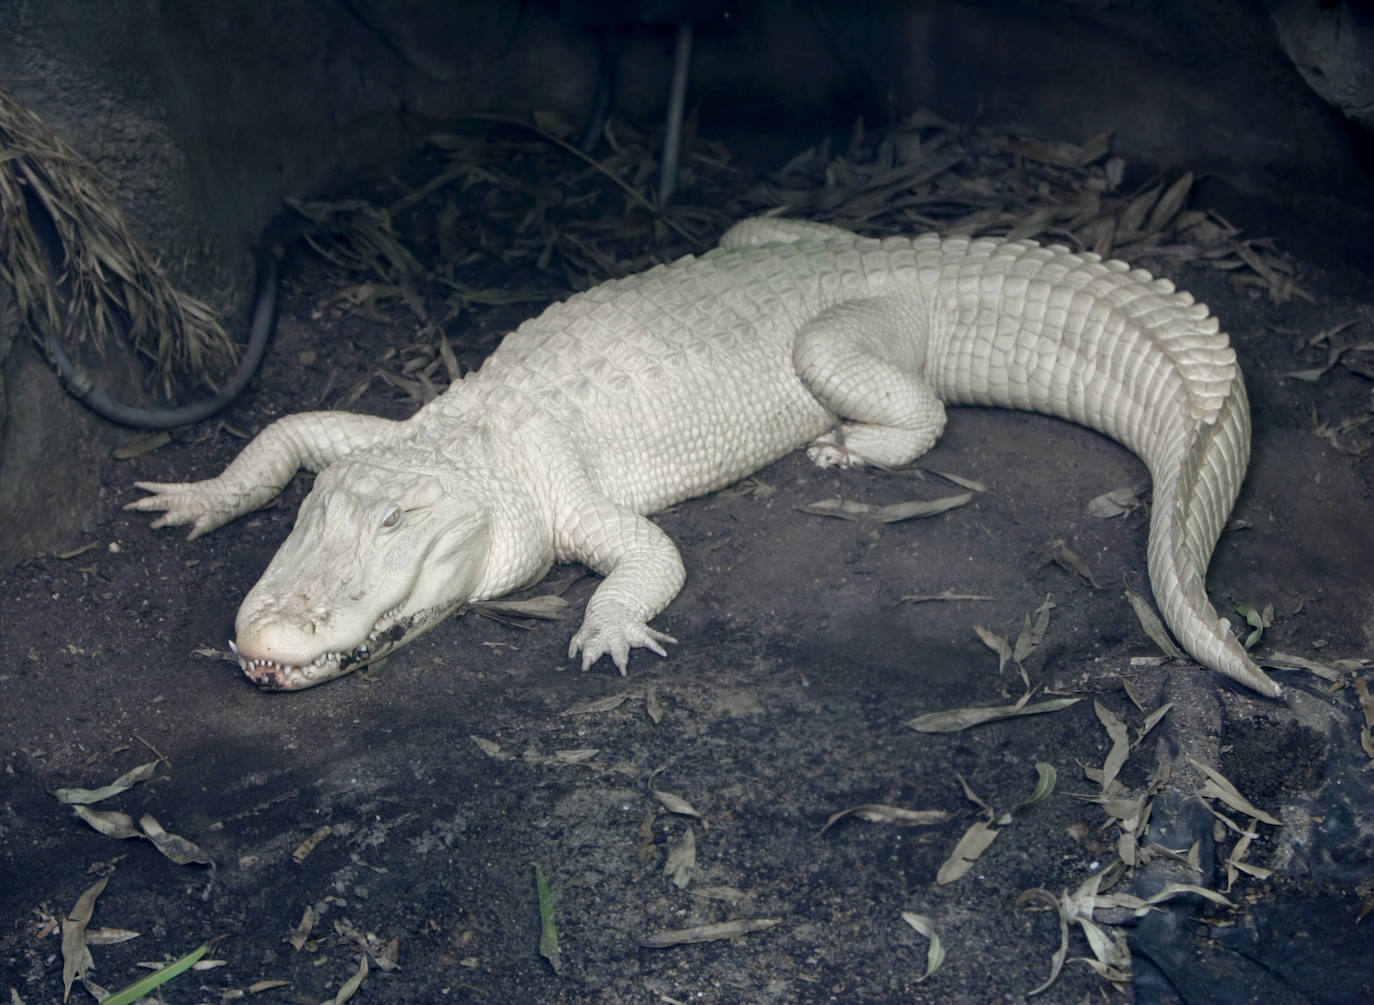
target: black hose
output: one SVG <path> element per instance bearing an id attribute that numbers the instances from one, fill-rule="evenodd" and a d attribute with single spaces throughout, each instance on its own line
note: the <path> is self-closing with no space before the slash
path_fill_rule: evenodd
<path id="1" fill-rule="evenodd" d="M 115 401 L 94 385 L 89 375 L 74 364 L 50 333 L 44 346 L 57 368 L 68 392 L 89 409 L 111 422 L 136 428 L 153 429 L 168 429 L 196 422 L 224 408 L 246 388 L 262 361 L 275 322 L 279 284 L 278 266 L 281 250 L 278 246 L 259 250 L 255 256 L 256 276 L 254 303 L 248 339 L 237 367 L 224 389 L 212 397 L 174 407 L 142 408 Z"/>

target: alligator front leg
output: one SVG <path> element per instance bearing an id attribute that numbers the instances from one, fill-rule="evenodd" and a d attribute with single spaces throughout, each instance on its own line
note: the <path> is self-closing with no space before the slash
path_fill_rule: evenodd
<path id="1" fill-rule="evenodd" d="M 300 468 L 317 472 L 357 449 L 369 447 L 390 435 L 402 424 L 378 417 L 335 411 L 297 413 L 276 421 L 259 433 L 217 478 L 185 483 L 135 482 L 136 487 L 155 494 L 127 503 L 125 510 L 164 511 L 151 525 L 155 528 L 171 525 L 192 524 L 188 539 L 193 539 L 271 501 Z"/>
<path id="2" fill-rule="evenodd" d="M 602 654 L 608 654 L 624 676 L 631 647 L 645 647 L 661 656 L 667 656 L 662 644 L 677 642 L 673 637 L 649 627 L 647 622 L 676 596 L 686 577 L 680 553 L 665 533 L 648 519 L 603 499 L 590 499 L 565 518 L 558 532 L 557 557 L 580 561 L 605 577 L 587 605 L 582 626 L 569 643 L 569 658 L 582 654 L 582 670 L 587 670 Z"/>

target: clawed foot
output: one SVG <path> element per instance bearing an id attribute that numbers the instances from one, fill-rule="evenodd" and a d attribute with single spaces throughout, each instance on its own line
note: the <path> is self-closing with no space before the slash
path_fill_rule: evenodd
<path id="1" fill-rule="evenodd" d="M 126 504 L 125 510 L 164 513 L 151 524 L 153 528 L 177 525 L 192 524 L 188 539 L 194 539 L 219 527 L 237 515 L 235 508 L 226 500 L 217 497 L 212 481 L 185 483 L 136 482 L 135 487 L 154 494 Z"/>
<path id="2" fill-rule="evenodd" d="M 839 467 L 844 468 L 855 468 L 864 466 L 865 462 L 862 457 L 850 451 L 845 445 L 842 437 L 837 430 L 823 435 L 814 440 L 807 450 L 808 457 L 817 466 L 823 468 Z"/>
<path id="3" fill-rule="evenodd" d="M 676 644 L 675 638 L 651 628 L 643 621 L 627 611 L 604 608 L 595 612 L 589 608 L 582 626 L 571 640 L 568 653 L 570 659 L 582 653 L 581 669 L 585 672 L 603 655 L 609 654 L 621 675 L 625 675 L 631 647 L 646 648 L 666 658 L 665 644 Z"/>

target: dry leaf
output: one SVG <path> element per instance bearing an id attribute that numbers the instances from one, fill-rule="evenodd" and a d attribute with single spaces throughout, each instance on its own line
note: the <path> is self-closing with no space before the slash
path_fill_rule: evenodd
<path id="1" fill-rule="evenodd" d="M 1112 745 L 1105 759 L 1101 773 L 1101 789 L 1104 794 L 1109 790 L 1129 756 L 1130 746 L 1126 726 L 1117 716 L 1095 699 L 1094 708 L 1097 716 L 1107 732 Z"/>
<path id="2" fill-rule="evenodd" d="M 642 939 L 638 944 L 645 948 L 663 948 L 682 944 L 699 943 L 734 938 L 771 928 L 781 923 L 781 919 L 750 919 L 709 924 L 683 929 L 665 931 Z"/>
<path id="3" fill-rule="evenodd" d="M 1232 783 L 1216 770 L 1190 757 L 1190 762 L 1206 775 L 1208 781 L 1204 784 L 1200 794 L 1208 798 L 1217 798 L 1238 811 L 1265 823 L 1281 827 L 1281 821 L 1254 806 L 1242 796 Z"/>
<path id="4" fill-rule="evenodd" d="M 915 500 L 881 506 L 839 499 L 822 500 L 795 508 L 810 514 L 852 520 L 889 523 L 934 516 L 966 504 L 972 499 L 972 492 L 929 501 Z"/>
<path id="5" fill-rule="evenodd" d="M 920 594 L 904 595 L 899 599 L 904 602 L 912 602 L 916 603 L 942 601 L 990 601 L 995 599 L 994 596 L 957 593 L 947 589 L 938 594 Z"/>
<path id="6" fill-rule="evenodd" d="M 1037 783 L 1030 796 L 1011 810 L 1009 815 L 1014 817 L 1045 800 L 1052 794 L 1057 783 L 1057 771 L 1052 764 L 1045 762 L 1037 762 L 1035 766 L 1037 773 Z"/>
<path id="7" fill-rule="evenodd" d="M 954 815 L 946 811 L 934 810 L 917 811 L 883 804 L 863 804 L 833 813 L 822 829 L 822 833 L 844 817 L 853 816 L 871 822 L 893 824 L 905 826 L 927 826 L 942 823 L 950 819 Z"/>
<path id="8" fill-rule="evenodd" d="M 64 1002 L 68 1000 L 73 982 L 95 966 L 85 939 L 85 931 L 92 917 L 96 901 L 107 885 L 110 876 L 104 876 L 84 891 L 72 909 L 62 921 L 62 939 Z"/>
<path id="9" fill-rule="evenodd" d="M 959 731 L 979 724 L 1027 715 L 1032 715 L 1058 711 L 1071 706 L 1081 700 L 1077 698 L 1056 698 L 1037 703 L 995 707 L 970 707 L 926 714 L 905 721 L 905 725 L 918 731 L 935 733 Z"/>
<path id="10" fill-rule="evenodd" d="M 972 824 L 961 838 L 947 860 L 940 867 L 937 873 L 937 884 L 946 885 L 958 879 L 967 873 L 1000 833 L 985 821 L 977 821 Z"/>
<path id="11" fill-rule="evenodd" d="M 653 794 L 660 804 L 671 813 L 697 818 L 701 816 L 691 805 L 688 801 L 672 793 L 660 790 L 653 790 Z"/>
<path id="12" fill-rule="evenodd" d="M 1086 508 L 1089 515 L 1103 520 L 1129 514 L 1141 505 L 1139 497 L 1144 489 L 1139 486 L 1126 486 L 1101 494 L 1090 501 Z"/>
<path id="13" fill-rule="evenodd" d="M 694 830 L 689 826 L 680 840 L 670 847 L 663 871 L 679 889 L 684 889 L 689 885 L 696 870 L 696 855 Z"/>
<path id="14" fill-rule="evenodd" d="M 983 482 L 951 473 L 940 471 L 932 471 L 939 477 L 959 487 L 975 492 L 988 492 L 987 486 Z"/>
<path id="15" fill-rule="evenodd" d="M 1010 645 L 1005 638 L 992 632 L 980 625 L 975 624 L 973 627 L 976 633 L 986 646 L 999 656 L 999 673 L 1004 670 L 1007 662 L 1011 660 L 1012 654 Z"/>
<path id="16" fill-rule="evenodd" d="M 930 941 L 927 954 L 927 964 L 925 972 L 920 976 L 913 979 L 914 983 L 920 983 L 929 978 L 943 963 L 946 954 L 930 918 L 910 912 L 902 912 L 902 919 L 916 931 Z"/>
<path id="17" fill-rule="evenodd" d="M 488 758 L 500 760 L 514 760 L 514 755 L 504 752 L 499 744 L 494 741 L 470 734 L 470 738 Z"/>
<path id="18" fill-rule="evenodd" d="M 334 997 L 321 1004 L 323 1005 L 344 1005 L 356 994 L 369 971 L 367 955 L 363 953 L 360 957 L 358 970 L 340 988 Z"/>
<path id="19" fill-rule="evenodd" d="M 162 759 L 158 759 L 138 766 L 122 775 L 113 782 L 98 789 L 64 788 L 53 790 L 52 794 L 62 803 L 71 804 L 87 804 L 94 803 L 129 790 L 136 785 L 153 777 Z"/>
<path id="20" fill-rule="evenodd" d="M 213 861 L 209 855 L 197 845 L 184 837 L 166 832 L 155 818 L 146 813 L 138 822 L 146 836 L 164 856 L 179 865 L 197 864 L 213 865 Z"/>
<path id="21" fill-rule="evenodd" d="M 1045 599 L 1035 612 L 1035 620 L 1033 625 L 1029 614 L 1025 616 L 1023 627 L 1016 640 L 1012 654 L 1013 660 L 1019 664 L 1024 662 L 1036 650 L 1043 639 L 1048 626 L 1050 611 L 1056 606 L 1048 594 Z"/>
<path id="22" fill-rule="evenodd" d="M 298 953 L 306 943 L 315 923 L 315 914 L 311 905 L 307 905 L 304 910 L 300 921 L 294 930 L 288 935 L 287 941 Z"/>
<path id="23" fill-rule="evenodd" d="M 563 716 L 602 713 L 613 710 L 621 705 L 631 696 L 627 693 L 619 693 L 605 697 L 575 704 L 559 714 Z"/>
<path id="24" fill-rule="evenodd" d="M 1170 659 L 1181 660 L 1187 659 L 1168 634 L 1159 618 L 1145 600 L 1135 592 L 1128 589 L 1124 592 L 1145 632 Z"/>

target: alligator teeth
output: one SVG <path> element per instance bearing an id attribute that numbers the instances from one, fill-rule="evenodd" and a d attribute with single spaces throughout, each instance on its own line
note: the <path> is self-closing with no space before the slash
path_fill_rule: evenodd
<path id="1" fill-rule="evenodd" d="M 266 684 L 265 677 L 273 677 L 278 688 L 303 676 L 308 681 L 316 675 L 311 671 L 334 664 L 337 672 L 338 667 L 349 653 L 334 651 L 322 653 L 306 665 L 291 665 L 268 659 L 246 657 L 240 653 L 234 640 L 230 640 L 228 644 L 231 651 L 237 659 L 242 671 L 259 684 Z M 373 655 L 374 644 L 380 640 L 383 625 L 399 611 L 399 607 L 385 615 L 376 623 L 365 641 L 352 650 L 351 654 L 365 661 Z"/>

